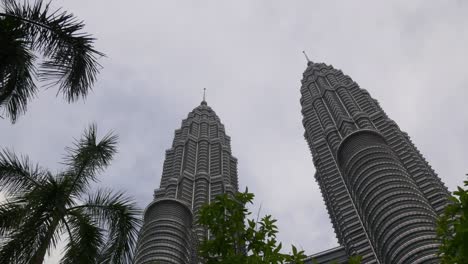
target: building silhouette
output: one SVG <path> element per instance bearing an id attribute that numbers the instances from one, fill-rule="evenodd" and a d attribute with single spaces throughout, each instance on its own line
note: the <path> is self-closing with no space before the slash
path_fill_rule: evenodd
<path id="1" fill-rule="evenodd" d="M 301 100 L 305 138 L 309 146 L 316 169 L 315 178 L 318 183 L 340 246 L 314 255 L 309 258 L 311 264 L 312 258 L 321 263 L 330 263 L 333 259 L 343 264 L 348 256 L 357 255 L 363 256 L 363 263 L 439 263 L 436 255 L 439 245 L 436 236 L 435 225 L 437 216 L 442 213 L 448 201 L 448 191 L 441 181 L 414 145 L 406 133 L 401 131 L 396 123 L 389 119 L 376 100 L 372 99 L 367 91 L 359 87 L 352 79 L 333 67 L 320 63 L 309 62 L 303 76 L 301 91 Z"/>
<path id="2" fill-rule="evenodd" d="M 233 194 L 238 191 L 237 167 L 237 159 L 231 155 L 230 137 L 226 135 L 224 127 L 219 118 L 204 99 L 200 105 L 188 114 L 187 118 L 183 120 L 181 128 L 176 130 L 174 140 L 171 148 L 167 150 L 159 189 L 155 190 L 153 202 L 146 208 L 144 215 L 144 223 L 139 236 L 135 258 L 135 264 L 152 263 L 197 263 L 197 243 L 208 236 L 207 230 L 196 224 L 197 213 L 201 206 L 220 194 L 227 193 Z"/>

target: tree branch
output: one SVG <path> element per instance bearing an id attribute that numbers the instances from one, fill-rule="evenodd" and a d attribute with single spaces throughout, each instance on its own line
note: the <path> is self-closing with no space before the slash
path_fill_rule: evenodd
<path id="1" fill-rule="evenodd" d="M 69 235 L 70 241 L 73 245 L 74 242 L 73 241 L 72 233 L 69 226 L 68 225 L 68 224 L 64 217 L 62 215 L 62 221 L 63 221 Z"/>
<path id="2" fill-rule="evenodd" d="M 52 31 L 54 31 L 54 29 L 42 23 L 41 23 L 28 19 L 14 15 L 6 13 L 0 12 L 0 16 L 13 18 L 21 21 L 24 22 L 36 25 L 49 30 Z"/>

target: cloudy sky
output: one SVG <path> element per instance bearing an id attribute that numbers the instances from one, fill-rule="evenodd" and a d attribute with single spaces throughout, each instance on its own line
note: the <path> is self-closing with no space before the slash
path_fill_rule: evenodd
<path id="1" fill-rule="evenodd" d="M 10 148 L 53 170 L 59 170 L 64 150 L 91 122 L 96 122 L 102 134 L 112 129 L 120 135 L 119 153 L 112 165 L 100 178 L 101 185 L 127 191 L 144 207 L 151 201 L 153 191 L 159 184 L 165 149 L 170 148 L 174 131 L 189 112 L 201 102 L 203 86 L 207 88 L 207 101 L 220 117 L 232 139 L 233 154 L 239 159 L 239 183 L 256 194 L 256 205 L 251 209 L 256 213 L 261 204 L 261 214 L 273 214 L 279 221 L 279 240 L 288 245 L 293 243 L 311 254 L 337 245 L 318 187 L 313 178 L 314 169 L 309 151 L 303 136 L 299 99 L 300 82 L 306 63 L 301 51 L 306 50 L 313 61 L 324 62 L 341 69 L 372 94 L 391 118 L 410 135 L 416 145 L 451 190 L 461 184 L 468 169 L 468 113 L 467 109 L 468 87 L 468 4 L 463 0 L 441 1 L 416 0 L 386 1 L 199 1 L 128 1 L 54 0 L 53 5 L 70 11 L 86 22 L 86 30 L 97 38 L 96 47 L 108 56 L 99 61 L 104 66 L 92 93 L 86 101 L 71 105 L 56 97 L 56 89 L 43 90 L 30 105 L 28 113 L 14 125 L 0 119 L 0 146 Z M 58 254 L 54 254 L 47 262 L 56 263 Z"/>

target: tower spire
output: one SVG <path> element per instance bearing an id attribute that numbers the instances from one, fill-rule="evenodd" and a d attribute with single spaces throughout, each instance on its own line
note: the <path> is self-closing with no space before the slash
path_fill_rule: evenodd
<path id="1" fill-rule="evenodd" d="M 206 88 L 203 88 L 203 99 L 201 103 L 203 105 L 207 105 L 206 100 Z"/>
<path id="2" fill-rule="evenodd" d="M 304 55 L 307 61 L 308 66 L 309 64 L 313 62 L 309 59 L 309 58 L 305 51 L 302 51 L 302 52 Z"/>

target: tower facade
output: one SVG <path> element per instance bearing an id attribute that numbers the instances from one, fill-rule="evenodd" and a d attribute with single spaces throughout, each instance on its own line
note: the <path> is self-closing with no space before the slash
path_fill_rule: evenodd
<path id="1" fill-rule="evenodd" d="M 316 169 L 315 178 L 319 185 L 332 223 L 339 242 L 348 256 L 359 255 L 363 257 L 363 263 L 438 263 L 437 254 L 439 244 L 436 238 L 435 225 L 436 217 L 442 213 L 448 201 L 448 191 L 441 181 L 411 141 L 407 134 L 399 129 L 398 125 L 387 116 L 376 100 L 372 99 L 367 91 L 359 87 L 352 79 L 333 67 L 320 63 L 309 62 L 303 77 L 301 89 L 301 100 L 305 138 L 311 151 Z M 334 250 L 338 256 L 340 247 Z"/>
<path id="2" fill-rule="evenodd" d="M 135 264 L 152 263 L 196 263 L 197 243 L 208 236 L 207 230 L 197 225 L 197 215 L 200 208 L 220 194 L 227 193 L 233 194 L 238 191 L 237 164 L 237 159 L 231 155 L 230 137 L 226 135 L 224 127 L 216 113 L 203 100 L 199 106 L 189 113 L 187 118 L 182 121 L 182 127 L 176 130 L 172 146 L 166 153 L 161 180 L 160 188 L 155 190 L 154 200 L 146 209 L 144 215 L 144 223 L 139 237 L 135 259 Z"/>

